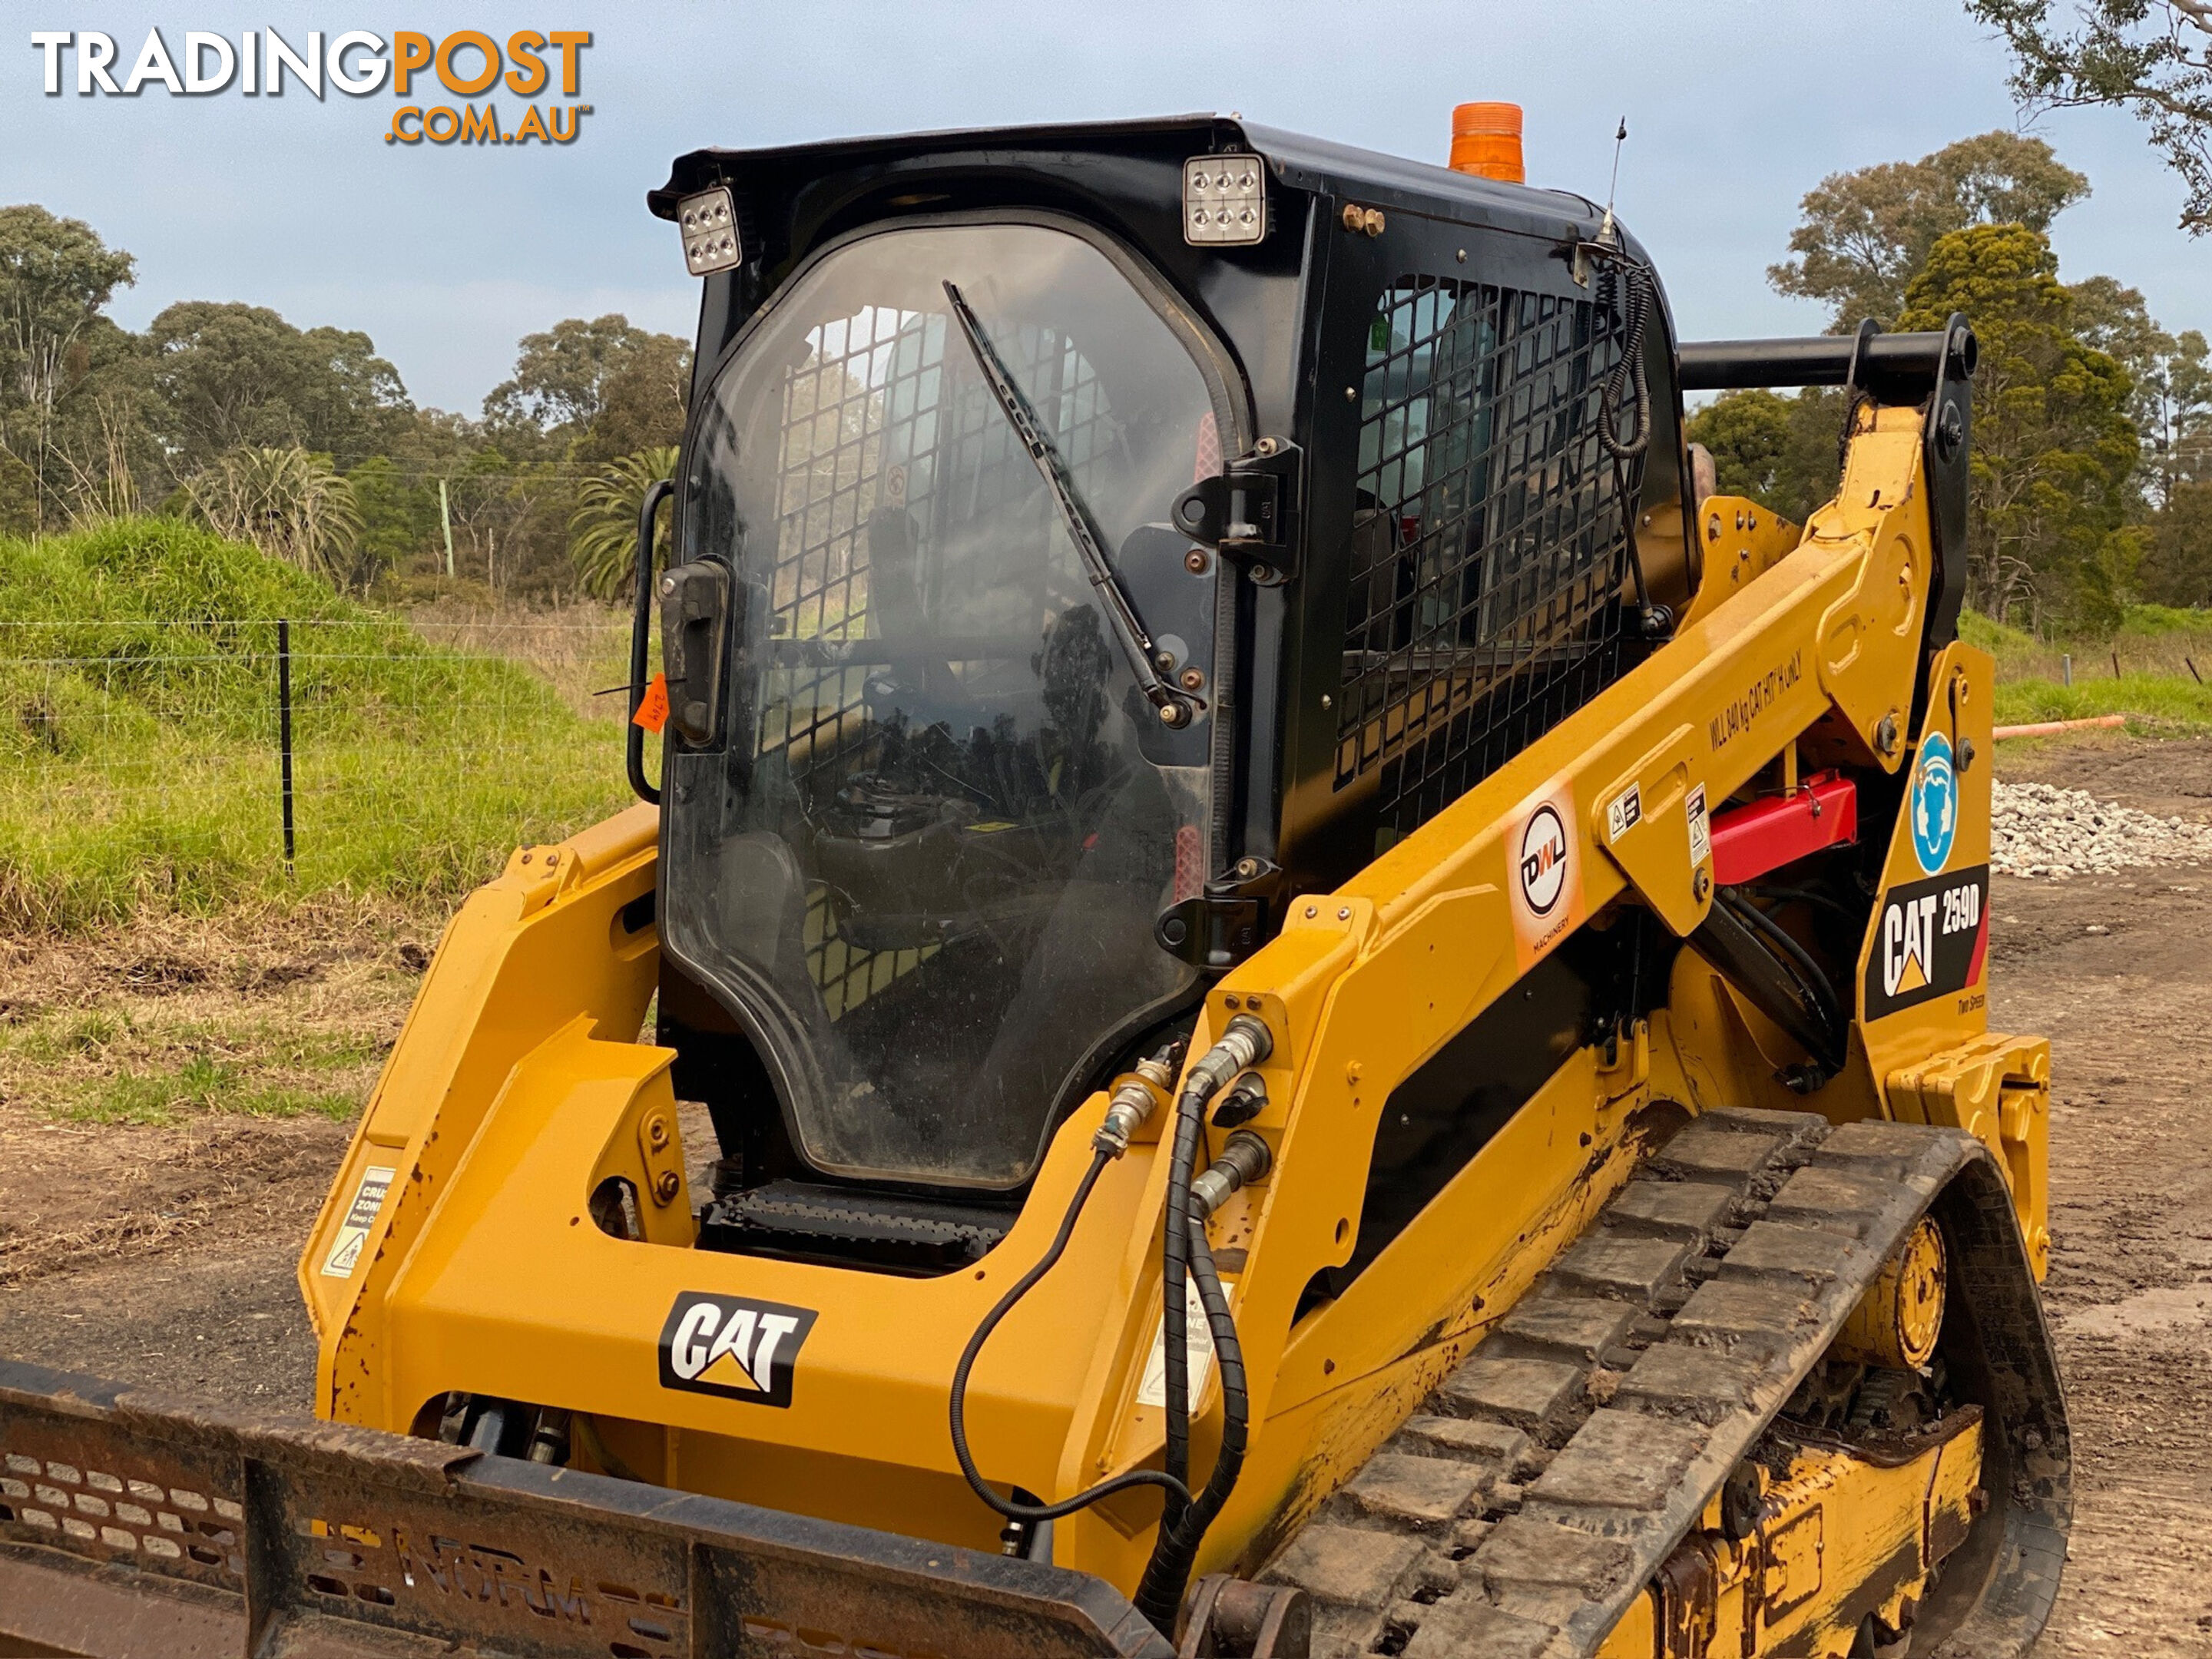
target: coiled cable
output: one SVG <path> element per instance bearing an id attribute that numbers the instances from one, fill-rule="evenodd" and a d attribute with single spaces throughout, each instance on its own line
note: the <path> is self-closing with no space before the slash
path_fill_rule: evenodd
<path id="1" fill-rule="evenodd" d="M 1606 452 L 1616 460 L 1627 464 L 1642 457 L 1649 447 L 1651 428 L 1651 399 L 1644 352 L 1644 337 L 1652 291 L 1650 267 L 1611 249 L 1600 273 L 1599 305 L 1619 319 L 1622 328 L 1621 354 L 1601 389 L 1598 435 Z M 1632 436 L 1625 441 L 1619 433 L 1620 415 L 1632 392 Z"/>

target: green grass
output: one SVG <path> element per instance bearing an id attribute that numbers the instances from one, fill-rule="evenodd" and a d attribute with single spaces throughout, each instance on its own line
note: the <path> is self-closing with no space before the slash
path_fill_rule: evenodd
<path id="1" fill-rule="evenodd" d="M 2212 612 L 2137 605 L 2124 611 L 2121 626 L 2110 635 L 2042 638 L 1968 611 L 1960 616 L 1960 638 L 1988 652 L 1996 659 L 1999 680 L 2019 678 L 2063 680 L 2069 658 L 2076 683 L 2100 678 L 2108 681 L 2130 674 L 2174 676 L 2195 684 L 2199 673 L 2212 678 Z"/>
<path id="2" fill-rule="evenodd" d="M 28 1078 L 49 1115 L 75 1121 L 167 1126 L 193 1112 L 220 1112 L 270 1118 L 317 1115 L 342 1121 L 349 1118 L 388 1046 L 386 1037 L 372 1030 L 319 1030 L 271 1018 L 184 1018 L 142 1006 L 138 1008 L 54 1008 L 14 1024 L 0 1024 L 0 1066 L 18 1087 Z"/>
<path id="3" fill-rule="evenodd" d="M 0 540 L 0 927 L 74 930 L 123 921 L 150 907 L 204 915 L 249 898 L 283 902 L 324 893 L 384 896 L 432 909 L 447 907 L 495 872 L 514 844 L 558 838 L 625 805 L 620 722 L 586 717 L 540 672 L 494 652 L 432 645 L 401 619 L 371 611 L 256 550 L 173 521 L 142 519 L 33 544 Z M 282 859 L 276 618 L 291 620 L 296 869 L 288 875 Z"/>
<path id="4" fill-rule="evenodd" d="M 2212 690 L 2183 677 L 2132 672 L 2119 678 L 2079 679 L 2069 688 L 2050 679 L 2022 678 L 2002 682 L 1995 689 L 1995 719 L 1997 725 L 2036 723 L 2121 714 L 2182 734 L 2212 731 Z"/>
<path id="5" fill-rule="evenodd" d="M 122 1018 L 105 1010 L 90 1010 L 52 1016 L 13 1032 L 0 1028 L 0 1052 L 9 1052 L 37 1064 L 53 1065 L 80 1057 L 98 1057 L 125 1036 L 129 1028 Z"/>
<path id="6" fill-rule="evenodd" d="M 1959 635 L 1966 642 L 1988 653 L 2002 663 L 2041 647 L 2033 635 L 1997 622 L 1972 610 L 1962 611 L 1959 621 Z"/>
<path id="7" fill-rule="evenodd" d="M 2212 673 L 2212 613 L 2139 605 L 2127 609 L 2120 629 L 2109 638 L 2045 640 L 1968 611 L 1960 617 L 1960 636 L 1996 659 L 1995 719 L 2001 725 L 2088 718 L 2116 713 L 2130 715 L 2133 731 L 2178 735 L 2212 731 L 2212 691 L 2197 676 Z M 2072 684 L 2064 684 L 2070 663 Z"/>
<path id="8" fill-rule="evenodd" d="M 61 1108 L 57 1115 L 71 1121 L 161 1126 L 173 1123 L 188 1112 L 223 1112 L 258 1117 L 286 1118 L 313 1114 L 342 1122 L 350 1117 L 357 1103 L 352 1090 L 324 1091 L 252 1081 L 242 1066 L 197 1054 L 173 1068 L 146 1070 L 128 1068 L 90 1084 Z"/>
<path id="9" fill-rule="evenodd" d="M 2204 635 L 2212 635 L 2212 616 L 2203 611 L 2148 605 L 2129 606 L 2124 612 L 2121 632 L 2151 637 L 2180 633 Z"/>
<path id="10" fill-rule="evenodd" d="M 361 1031 L 315 1031 L 261 1020 L 248 1023 L 193 1021 L 179 1023 L 167 1032 L 169 1040 L 185 1046 L 245 1047 L 250 1049 L 258 1063 L 297 1071 L 337 1071 L 380 1061 L 386 1047 L 377 1036 Z"/>

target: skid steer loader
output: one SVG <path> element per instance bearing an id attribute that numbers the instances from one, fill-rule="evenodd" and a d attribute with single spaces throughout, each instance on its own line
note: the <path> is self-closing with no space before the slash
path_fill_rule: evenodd
<path id="1" fill-rule="evenodd" d="M 1987 1029 L 1991 659 L 1960 641 L 1974 336 L 1963 318 L 1930 333 L 1680 344 L 1652 264 L 1607 207 L 1520 183 L 1517 137 L 1475 110 L 1450 169 L 1206 117 L 690 153 L 652 196 L 704 295 L 682 465 L 641 517 L 627 812 L 560 844 L 522 848 L 450 925 L 300 1266 L 319 1341 L 315 1422 L 233 1414 L 15 1365 L 0 1371 L 0 1629 L 44 1650 L 114 1655 L 1006 1656 L 1719 1656 L 2023 1653 L 2050 1613 L 2070 1522 L 2069 1427 L 2044 1315 L 2048 1045 Z M 1842 387 L 1837 494 L 1802 527 L 1716 489 L 1682 428 L 1686 392 L 1768 385 Z"/>

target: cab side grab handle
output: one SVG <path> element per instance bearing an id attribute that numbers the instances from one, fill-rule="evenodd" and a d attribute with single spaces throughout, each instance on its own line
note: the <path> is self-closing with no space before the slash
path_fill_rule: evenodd
<path id="1" fill-rule="evenodd" d="M 644 696 L 648 677 L 650 622 L 653 593 L 655 516 L 661 502 L 674 492 L 672 480 L 657 480 L 646 489 L 641 506 L 634 585 L 634 605 L 630 647 L 629 713 L 630 719 L 626 727 L 626 761 L 629 781 L 635 793 L 645 803 L 659 805 L 662 791 L 646 778 L 644 765 L 644 729 L 635 721 Z"/>

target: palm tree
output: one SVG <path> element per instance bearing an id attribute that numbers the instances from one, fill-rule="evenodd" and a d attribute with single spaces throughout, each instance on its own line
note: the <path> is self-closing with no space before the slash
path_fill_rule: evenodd
<path id="1" fill-rule="evenodd" d="M 330 458 L 295 447 L 283 448 L 242 447 L 226 453 L 186 483 L 184 490 L 191 510 L 219 534 L 250 542 L 266 553 L 340 584 L 350 572 L 349 559 L 362 528 L 362 515 L 352 486 L 333 469 Z"/>
<path id="2" fill-rule="evenodd" d="M 569 520 L 572 554 L 586 591 L 602 599 L 619 599 L 630 595 L 635 568 L 638 518 L 646 493 L 654 482 L 672 477 L 678 462 L 678 448 L 668 446 L 647 448 L 615 460 L 580 488 L 579 505 Z"/>

